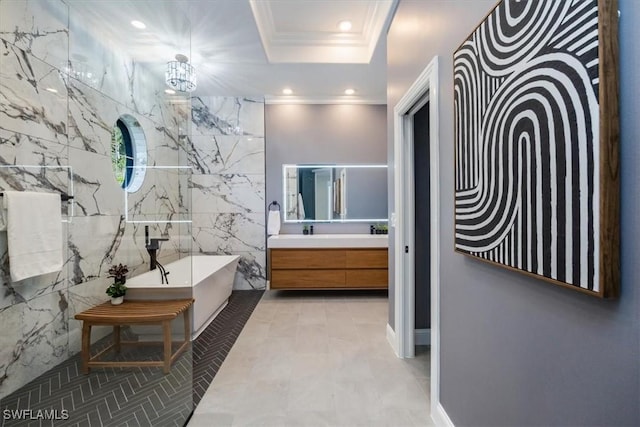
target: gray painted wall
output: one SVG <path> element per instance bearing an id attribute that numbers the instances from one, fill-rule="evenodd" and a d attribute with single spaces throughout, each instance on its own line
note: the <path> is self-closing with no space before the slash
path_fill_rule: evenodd
<path id="1" fill-rule="evenodd" d="M 266 163 L 266 205 L 277 199 L 282 207 L 282 164 L 320 163 L 381 164 L 387 163 L 386 148 L 386 105 L 284 105 L 272 104 L 265 107 Z M 314 224 L 314 233 L 368 233 L 370 223 L 329 224 Z M 301 233 L 302 224 L 283 224 L 280 234 Z"/>
<path id="2" fill-rule="evenodd" d="M 622 287 L 619 300 L 604 301 L 464 257 L 453 252 L 453 156 L 452 53 L 495 4 L 495 0 L 401 1 L 388 35 L 388 95 L 389 153 L 392 154 L 392 112 L 395 105 L 435 54 L 440 56 L 440 159 L 441 341 L 441 403 L 455 425 L 640 425 L 640 289 L 640 268 L 637 261 L 640 257 L 640 145 L 636 142 L 639 134 L 640 86 L 636 74 L 639 68 L 640 4 L 637 0 L 618 0 L 622 16 L 620 23 L 621 103 L 621 213 Z"/>

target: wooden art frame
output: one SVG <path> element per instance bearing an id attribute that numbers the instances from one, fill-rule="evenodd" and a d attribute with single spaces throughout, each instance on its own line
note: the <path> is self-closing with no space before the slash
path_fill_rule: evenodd
<path id="1" fill-rule="evenodd" d="M 619 292 L 619 121 L 618 98 L 618 16 L 616 0 L 559 1 L 555 0 L 501 0 L 454 53 L 455 199 L 455 251 L 494 264 L 598 297 L 617 297 Z"/>

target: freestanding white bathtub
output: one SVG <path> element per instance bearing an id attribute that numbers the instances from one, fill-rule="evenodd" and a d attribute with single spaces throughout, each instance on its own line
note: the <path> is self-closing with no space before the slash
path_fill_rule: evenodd
<path id="1" fill-rule="evenodd" d="M 226 305 L 231 294 L 238 262 L 240 256 L 193 255 L 164 265 L 165 270 L 169 273 L 167 277 L 169 284 L 162 284 L 160 269 L 156 269 L 128 279 L 126 283 L 128 290 L 125 299 L 138 300 L 171 299 L 188 298 L 193 297 L 195 301 L 193 307 L 192 340 L 196 338 L 209 324 Z M 140 340 L 155 340 L 160 336 L 161 331 L 150 326 L 137 325 L 132 327 L 134 333 L 138 334 Z M 172 328 L 175 335 L 184 334 L 182 322 L 177 321 L 183 317 L 179 316 L 173 323 Z"/>

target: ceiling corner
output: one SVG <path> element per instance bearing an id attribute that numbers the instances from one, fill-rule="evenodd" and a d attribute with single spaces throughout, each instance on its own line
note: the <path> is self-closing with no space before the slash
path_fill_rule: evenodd
<path id="1" fill-rule="evenodd" d="M 298 0 L 249 0 L 251 8 L 266 55 L 270 63 L 309 63 L 366 64 L 370 62 L 381 35 L 385 28 L 390 13 L 396 0 L 349 0 L 325 2 L 308 2 L 302 7 Z M 337 21 L 347 18 L 357 21 L 359 25 L 354 30 L 344 33 L 337 30 Z M 283 14 L 294 18 L 297 25 L 295 29 L 284 27 L 281 17 Z M 274 15 L 277 8 L 278 15 Z"/>
<path id="2" fill-rule="evenodd" d="M 271 4 L 269 1 L 259 0 L 249 0 L 250 5 L 254 19 L 256 23 L 263 47 L 268 59 L 271 57 L 271 41 L 274 37 L 275 33 L 275 26 L 271 8 Z"/>

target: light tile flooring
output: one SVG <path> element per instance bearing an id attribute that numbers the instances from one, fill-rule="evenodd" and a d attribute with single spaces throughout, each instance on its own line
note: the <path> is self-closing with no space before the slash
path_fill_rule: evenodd
<path id="1" fill-rule="evenodd" d="M 388 316 L 388 300 L 386 294 L 345 292 L 337 293 L 266 291 L 197 408 L 188 426 L 193 427 L 261 425 L 266 426 L 431 426 L 429 394 L 429 347 L 418 348 L 416 359 L 397 359 L 386 339 L 386 327 Z"/>

